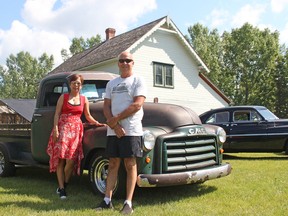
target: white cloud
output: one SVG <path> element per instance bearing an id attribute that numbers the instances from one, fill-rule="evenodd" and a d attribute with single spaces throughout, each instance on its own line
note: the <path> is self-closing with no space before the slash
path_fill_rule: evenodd
<path id="1" fill-rule="evenodd" d="M 245 23 L 247 22 L 251 24 L 251 25 L 255 25 L 259 24 L 260 19 L 261 15 L 265 12 L 267 6 L 258 4 L 259 5 L 253 5 L 246 4 L 248 5 L 243 6 L 237 14 L 233 17 L 232 22 L 232 26 L 236 27 L 240 27 Z"/>
<path id="2" fill-rule="evenodd" d="M 271 0 L 271 8 L 273 12 L 277 13 L 281 13 L 288 4 L 288 0 Z"/>
<path id="3" fill-rule="evenodd" d="M 111 0 L 107 1 L 99 0 L 63 0 L 61 6 L 56 9 L 53 9 L 57 0 L 45 0 L 39 1 L 31 0 L 27 0 L 23 12 L 23 16 L 30 25 L 36 28 L 43 28 L 63 33 L 69 37 L 80 36 L 86 37 L 98 34 L 103 35 L 106 28 L 111 27 L 116 28 L 116 33 L 125 31 L 130 24 L 137 21 L 138 17 L 147 12 L 157 8 L 155 0 L 138 1 L 132 0 Z"/>
<path id="4" fill-rule="evenodd" d="M 157 8 L 156 0 L 134 1 L 136 0 L 111 0 L 107 1 L 97 0 L 40 0 L 26 0 L 21 14 L 23 19 L 22 22 L 15 20 L 10 29 L 5 31 L 0 29 L 0 64 L 5 64 L 6 58 L 11 54 L 16 54 L 21 51 L 28 51 L 34 57 L 38 57 L 45 52 L 50 55 L 53 54 L 56 66 L 62 62 L 60 51 L 64 48 L 68 49 L 71 43 L 70 40 L 74 37 L 81 37 L 88 38 L 100 34 L 103 40 L 105 37 L 105 29 L 111 27 L 116 29 L 116 35 L 127 31 L 129 25 L 137 21 L 140 16 Z"/>
<path id="5" fill-rule="evenodd" d="M 288 22 L 285 27 L 280 33 L 280 38 L 279 36 L 280 44 L 284 44 L 284 42 L 287 46 L 288 42 Z"/>
<path id="6" fill-rule="evenodd" d="M 1 58 L 1 62 L 5 62 L 11 53 L 15 55 L 21 51 L 27 51 L 34 57 L 38 57 L 45 52 L 49 55 L 53 55 L 55 60 L 55 64 L 58 64 L 62 62 L 60 50 L 64 48 L 69 48 L 70 44 L 69 38 L 64 35 L 57 33 L 58 32 L 37 31 L 30 29 L 24 24 L 18 21 L 13 21 L 12 25 L 10 30 L 5 32 L 2 31 L 1 38 L 1 45 L 0 43 L 1 50 L 0 54 Z"/>
<path id="7" fill-rule="evenodd" d="M 227 20 L 229 14 L 228 11 L 224 10 L 219 10 L 215 9 L 211 12 L 211 16 L 210 14 L 207 19 L 209 20 L 211 24 L 210 24 L 212 28 L 218 28 L 220 26 L 222 27 L 225 23 Z"/>

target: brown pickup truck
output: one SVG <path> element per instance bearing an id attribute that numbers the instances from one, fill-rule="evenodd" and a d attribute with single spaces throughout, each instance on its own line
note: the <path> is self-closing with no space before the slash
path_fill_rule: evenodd
<path id="1" fill-rule="evenodd" d="M 145 102 L 144 107 L 143 129 L 144 133 L 144 156 L 138 160 L 138 173 L 137 186 L 142 187 L 153 187 L 179 185 L 198 183 L 230 175 L 231 170 L 231 164 L 222 162 L 223 154 L 223 144 L 226 138 L 225 132 L 221 127 L 202 124 L 198 116 L 190 109 L 177 105 Z M 48 168 L 49 157 L 46 153 L 47 142 L 53 125 L 53 119 L 56 103 L 60 95 L 69 91 L 68 78 L 73 72 L 51 74 L 41 80 L 37 97 L 34 103 L 29 100 L 21 100 L 20 111 L 12 107 L 17 107 L 16 100 L 0 100 L 2 106 L 10 110 L 12 114 L 19 118 L 1 118 L 0 129 L 0 177 L 15 175 L 15 165 L 30 165 Z M 93 192 L 103 194 L 105 190 L 108 164 L 108 160 L 105 156 L 106 136 L 106 127 L 97 127 L 89 125 L 83 116 L 84 131 L 83 144 L 84 158 L 82 162 L 82 172 L 87 169 Z M 118 75 L 104 72 L 78 72 L 84 76 L 84 84 L 81 93 L 87 97 L 90 102 L 90 113 L 101 122 L 106 122 L 103 112 L 103 96 L 107 82 Z M 125 169 L 121 167 L 118 181 L 113 192 L 117 197 L 125 193 Z M 31 104 L 36 105 L 31 109 Z"/>

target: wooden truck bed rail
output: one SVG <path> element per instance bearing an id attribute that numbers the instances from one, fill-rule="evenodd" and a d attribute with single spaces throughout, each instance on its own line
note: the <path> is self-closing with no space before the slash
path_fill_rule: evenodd
<path id="1" fill-rule="evenodd" d="M 0 124 L 0 136 L 30 136 L 31 134 L 31 125 L 30 123 L 16 124 L 2 124 L 4 123 Z"/>

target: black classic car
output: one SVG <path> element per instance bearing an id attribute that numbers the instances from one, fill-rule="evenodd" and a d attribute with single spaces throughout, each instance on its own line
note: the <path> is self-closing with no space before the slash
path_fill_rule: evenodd
<path id="1" fill-rule="evenodd" d="M 200 118 L 203 123 L 211 124 L 221 126 L 225 130 L 227 137 L 224 147 L 225 152 L 280 152 L 285 151 L 285 154 L 288 154 L 288 119 L 280 119 L 268 109 L 262 106 L 234 106 L 230 107 L 220 108 L 208 111 L 200 115 Z"/>

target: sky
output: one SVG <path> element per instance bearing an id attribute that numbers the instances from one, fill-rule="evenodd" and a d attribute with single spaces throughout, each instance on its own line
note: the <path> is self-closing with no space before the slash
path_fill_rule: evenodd
<path id="1" fill-rule="evenodd" d="M 169 16 L 174 23 L 182 33 L 184 35 L 188 35 L 188 27 L 200 23 L 211 30 L 217 28 L 220 34 L 224 31 L 231 32 L 232 29 L 239 28 L 246 22 L 260 29 L 269 28 L 272 32 L 277 31 L 280 33 L 280 44 L 286 44 L 288 47 L 288 0 L 186 0 L 110 0 L 106 1 L 100 0 L 0 0 L 0 65 L 6 65 L 6 60 L 11 54 L 15 55 L 22 51 L 29 52 L 33 57 L 37 58 L 41 56 L 44 52 L 54 56 L 55 63 L 55 67 L 62 63 L 61 50 L 66 48 L 68 51 L 71 44 L 71 40 L 76 37 L 82 37 L 86 39 L 100 34 L 102 39 L 105 40 L 105 28 L 116 28 L 116 35 L 123 33 L 165 16 Z"/>

